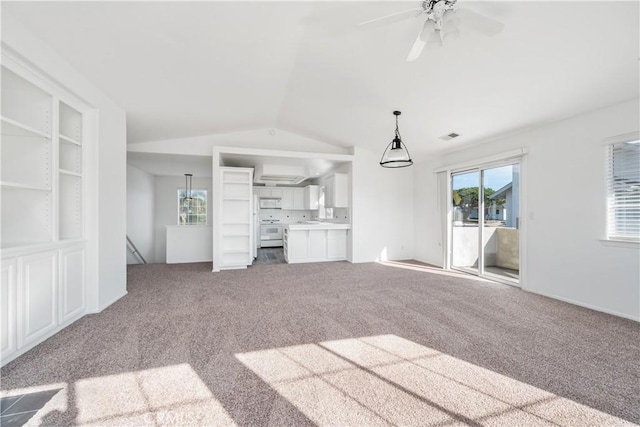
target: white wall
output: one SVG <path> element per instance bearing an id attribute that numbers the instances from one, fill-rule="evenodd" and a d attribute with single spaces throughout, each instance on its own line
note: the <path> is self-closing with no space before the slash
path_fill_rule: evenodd
<path id="1" fill-rule="evenodd" d="M 379 154 L 357 147 L 354 151 L 355 158 L 352 165 L 351 177 L 352 181 L 352 217 L 351 244 L 353 253 L 351 262 L 368 262 L 380 260 L 396 260 L 412 258 L 414 241 L 413 178 L 412 168 L 402 168 L 396 169 L 384 168 L 379 165 Z"/>
<path id="2" fill-rule="evenodd" d="M 184 177 L 169 176 L 156 176 L 155 179 L 155 251 L 154 262 L 159 263 L 166 263 L 166 241 L 167 225 L 174 226 L 178 224 L 178 207 L 177 190 L 185 187 L 185 181 Z M 192 189 L 207 189 L 207 225 L 212 225 L 211 184 L 213 180 L 209 177 L 196 177 L 194 176 L 192 180 Z"/>
<path id="3" fill-rule="evenodd" d="M 2 10 L 2 42 L 13 49 L 29 61 L 36 67 L 94 107 L 99 120 L 98 128 L 89 130 L 96 135 L 97 147 L 87 160 L 91 171 L 95 171 L 96 179 L 87 178 L 91 196 L 85 202 L 87 213 L 87 298 L 89 311 L 100 311 L 126 294 L 126 256 L 124 252 L 126 231 L 126 135 L 126 116 L 123 110 L 94 86 L 42 41 L 36 37 L 7 12 Z"/>
<path id="4" fill-rule="evenodd" d="M 155 176 L 130 165 L 127 165 L 127 234 L 136 246 L 139 252 L 149 264 L 155 262 Z M 137 264 L 141 261 L 129 251 L 131 250 L 127 250 L 127 264 Z"/>
<path id="5" fill-rule="evenodd" d="M 605 196 L 605 150 L 602 142 L 605 138 L 636 131 L 640 128 L 638 99 L 571 118 L 520 134 L 502 138 L 440 157 L 431 162 L 418 165 L 414 170 L 415 184 L 415 258 L 427 262 L 440 265 L 442 260 L 442 236 L 436 198 L 438 193 L 434 168 L 464 162 L 523 147 L 529 150 L 521 177 L 525 210 L 522 214 L 526 243 L 526 268 L 522 281 L 524 289 L 629 318 L 640 319 L 640 249 L 631 247 L 614 247 L 605 245 L 600 241 L 606 233 Z"/>
<path id="6" fill-rule="evenodd" d="M 245 131 L 166 140 L 137 143 L 128 145 L 127 150 L 133 152 L 142 152 L 210 156 L 214 146 L 252 148 L 288 151 L 341 154 L 349 154 L 350 149 L 333 145 L 297 134 L 278 129 L 261 129 Z"/>

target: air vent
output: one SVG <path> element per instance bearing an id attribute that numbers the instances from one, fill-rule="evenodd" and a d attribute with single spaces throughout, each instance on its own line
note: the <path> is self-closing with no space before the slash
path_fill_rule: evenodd
<path id="1" fill-rule="evenodd" d="M 443 136 L 442 135 L 439 139 L 446 141 L 449 141 L 460 136 L 460 135 L 454 132 L 451 133 Z"/>

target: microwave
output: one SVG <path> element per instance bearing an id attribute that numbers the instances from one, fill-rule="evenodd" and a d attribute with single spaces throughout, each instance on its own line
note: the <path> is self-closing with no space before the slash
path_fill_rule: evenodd
<path id="1" fill-rule="evenodd" d="M 281 209 L 282 207 L 282 202 L 281 198 L 260 198 L 259 201 L 259 207 L 262 209 Z"/>

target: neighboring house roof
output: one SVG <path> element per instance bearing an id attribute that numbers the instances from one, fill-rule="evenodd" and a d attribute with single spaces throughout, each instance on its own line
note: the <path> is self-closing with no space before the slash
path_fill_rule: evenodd
<path id="1" fill-rule="evenodd" d="M 489 199 L 493 199 L 500 198 L 506 196 L 507 192 L 512 190 L 512 183 L 508 183 L 508 184 L 504 186 L 491 195 L 490 194 Z"/>

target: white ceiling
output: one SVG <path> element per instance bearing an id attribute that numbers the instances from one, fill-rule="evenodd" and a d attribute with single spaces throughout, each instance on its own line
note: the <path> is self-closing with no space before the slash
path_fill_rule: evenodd
<path id="1" fill-rule="evenodd" d="M 404 60 L 423 21 L 417 18 L 363 29 L 358 22 L 419 5 L 419 1 L 401 2 L 3 2 L 2 6 L 71 63 L 127 111 L 129 143 L 252 129 L 274 127 L 321 139 L 339 146 L 359 145 L 381 152 L 393 136 L 393 109 L 401 110 L 400 130 L 414 157 L 534 126 L 639 97 L 639 5 L 638 1 L 500 2 L 458 1 L 460 5 L 493 17 L 506 24 L 502 33 L 490 39 L 469 32 L 437 49 L 425 51 L 417 61 L 408 63 Z M 462 137 L 445 143 L 437 138 L 453 131 Z"/>

